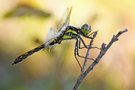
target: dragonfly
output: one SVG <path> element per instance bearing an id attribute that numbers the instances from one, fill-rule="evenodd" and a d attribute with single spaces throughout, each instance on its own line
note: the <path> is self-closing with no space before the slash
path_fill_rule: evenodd
<path id="1" fill-rule="evenodd" d="M 56 44 L 61 44 L 62 41 L 69 40 L 74 40 L 72 39 L 76 40 L 75 44 L 74 53 L 75 58 L 81 69 L 81 65 L 77 57 L 77 56 L 83 58 L 85 58 L 85 57 L 80 55 L 79 53 L 79 49 L 88 48 L 88 44 L 87 46 L 82 38 L 83 37 L 90 39 L 92 39 L 92 37 L 89 37 L 94 33 L 91 33 L 91 26 L 90 26 L 87 24 L 82 25 L 81 27 L 77 27 L 70 25 L 69 26 L 70 17 L 72 9 L 73 8 L 68 8 L 68 10 L 66 14 L 66 15 L 65 19 L 64 17 L 61 23 L 57 29 L 59 31 L 53 36 L 52 37 L 52 38 L 46 41 L 46 42 L 39 46 L 21 55 L 16 58 L 12 64 L 13 65 L 18 63 L 22 61 L 36 52 L 41 51 L 39 50 L 45 49 L 51 46 L 54 46 Z M 83 45 L 83 47 L 81 47 L 81 42 Z M 86 58 L 88 59 L 92 60 L 92 58 Z"/>

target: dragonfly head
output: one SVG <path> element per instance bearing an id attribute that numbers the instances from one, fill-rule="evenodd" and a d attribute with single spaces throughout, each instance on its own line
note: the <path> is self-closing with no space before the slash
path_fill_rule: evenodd
<path id="1" fill-rule="evenodd" d="M 87 25 L 89 24 L 84 24 L 81 28 L 82 32 L 84 35 L 88 35 L 91 31 L 91 26 Z"/>

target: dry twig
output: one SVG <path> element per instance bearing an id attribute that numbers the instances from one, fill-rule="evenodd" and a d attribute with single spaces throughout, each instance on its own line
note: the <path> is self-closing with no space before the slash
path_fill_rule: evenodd
<path id="1" fill-rule="evenodd" d="M 108 50 L 111 46 L 113 43 L 117 41 L 119 36 L 128 31 L 126 28 L 125 30 L 118 32 L 115 36 L 114 34 L 111 40 L 107 45 L 104 43 L 102 43 L 101 47 L 100 52 L 95 59 L 93 63 L 89 65 L 89 66 L 85 71 L 86 62 L 87 64 L 87 59 L 89 55 L 89 53 L 92 48 L 92 44 L 97 34 L 97 33 L 96 31 L 93 35 L 93 38 L 90 42 L 89 46 L 87 50 L 86 57 L 84 61 L 84 64 L 83 64 L 81 72 L 73 88 L 73 90 L 77 90 L 79 86 L 84 79 L 88 74 L 89 73 L 91 73 L 89 72 L 93 70 L 93 69 L 98 63 Z"/>

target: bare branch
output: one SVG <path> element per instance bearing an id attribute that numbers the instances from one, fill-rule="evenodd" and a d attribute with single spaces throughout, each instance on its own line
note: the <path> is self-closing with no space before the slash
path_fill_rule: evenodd
<path id="1" fill-rule="evenodd" d="M 89 44 L 86 55 L 82 68 L 81 73 L 83 73 L 87 62 L 90 50 L 91 47 L 92 49 L 93 42 L 97 34 L 97 30 L 96 32 L 94 32 L 93 36 Z"/>
<path id="2" fill-rule="evenodd" d="M 84 62 L 83 69 L 80 74 L 73 88 L 73 90 L 77 90 L 79 86 L 84 79 L 88 74 L 89 73 L 91 73 L 89 72 L 93 70 L 93 69 L 98 63 L 105 54 L 107 51 L 115 41 L 117 41 L 119 36 L 128 31 L 126 28 L 125 30 L 118 32 L 115 36 L 114 34 L 111 40 L 107 45 L 104 43 L 101 45 L 101 49 L 99 54 L 98 55 L 95 59 L 93 63 L 89 65 L 89 66 L 84 72 L 84 68 L 86 64 L 89 53 L 89 52 L 91 48 L 90 48 L 92 43 L 94 42 L 92 41 L 93 39 L 90 41 L 90 44 L 88 49 L 87 50 L 86 57 Z M 95 36 L 96 38 L 96 35 Z"/>

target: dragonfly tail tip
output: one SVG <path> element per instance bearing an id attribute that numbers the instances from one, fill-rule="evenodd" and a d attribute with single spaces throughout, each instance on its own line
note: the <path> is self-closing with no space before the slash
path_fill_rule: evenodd
<path id="1" fill-rule="evenodd" d="M 16 64 L 14 63 L 13 61 L 12 65 Z"/>
<path id="2" fill-rule="evenodd" d="M 15 61 L 11 64 L 13 65 L 17 64 Z"/>

